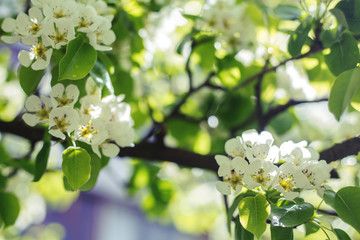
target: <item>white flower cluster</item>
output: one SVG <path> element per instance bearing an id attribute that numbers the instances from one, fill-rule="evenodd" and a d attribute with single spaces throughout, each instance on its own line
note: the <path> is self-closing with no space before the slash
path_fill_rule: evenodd
<path id="1" fill-rule="evenodd" d="M 2 36 L 1 39 L 6 43 L 12 44 L 20 41 L 24 44 L 30 46 L 30 51 L 23 50 L 19 52 L 18 59 L 22 65 L 28 67 L 31 65 L 32 69 L 37 70 L 45 69 L 49 64 L 54 49 L 59 49 L 66 45 L 77 36 L 78 33 L 84 33 L 88 38 L 90 43 L 96 50 L 103 51 L 112 50 L 108 45 L 112 44 L 115 40 L 115 35 L 111 28 L 111 23 L 113 15 L 108 14 L 108 8 L 105 2 L 101 0 L 89 0 L 79 3 L 74 0 L 32 0 L 33 7 L 29 9 L 28 15 L 24 13 L 20 13 L 15 19 L 11 18 L 6 18 L 1 26 L 4 31 L 13 34 L 10 36 Z"/>
<path id="2" fill-rule="evenodd" d="M 229 195 L 233 192 L 239 193 L 244 186 L 251 190 L 260 186 L 263 190 L 276 189 L 283 195 L 285 199 L 291 200 L 299 196 L 300 191 L 320 188 L 325 181 L 329 179 L 332 166 L 328 164 L 323 160 L 319 160 L 319 154 L 313 149 L 307 146 L 306 141 L 295 143 L 291 141 L 285 142 L 279 148 L 273 144 L 274 139 L 270 132 L 264 131 L 259 134 L 256 130 L 249 130 L 244 132 L 241 136 L 228 140 L 225 145 L 225 150 L 228 156 L 220 155 L 216 155 L 215 158 L 219 166 L 218 175 L 224 179 L 216 183 L 216 187 L 222 194 Z M 280 167 L 276 166 L 281 163 Z"/>
<path id="3" fill-rule="evenodd" d="M 203 13 L 201 18 L 197 20 L 198 27 L 204 31 L 214 32 L 219 34 L 217 39 L 220 44 L 224 48 L 228 51 L 238 51 L 242 49 L 250 46 L 255 42 L 256 36 L 255 27 L 252 21 L 246 14 L 246 10 L 247 4 L 237 4 L 235 0 L 217 0 L 213 5 L 209 5 L 205 6 Z"/>
<path id="4" fill-rule="evenodd" d="M 41 98 L 34 95 L 28 97 L 25 103 L 25 107 L 28 112 L 23 115 L 23 119 L 28 125 L 33 126 L 39 123 L 49 123 L 49 133 L 55 137 L 64 139 L 68 136 L 75 140 L 84 142 L 91 145 L 93 151 L 101 158 L 99 147 L 104 155 L 110 157 L 116 156 L 120 151 L 119 147 L 133 146 L 135 135 L 133 127 L 133 121 L 130 114 L 130 105 L 122 101 L 124 98 L 123 94 L 119 96 L 109 95 L 101 100 L 101 91 L 90 76 L 86 83 L 86 92 L 88 94 L 80 99 L 80 108 L 75 108 L 79 95 L 79 91 L 78 87 L 72 84 L 65 87 L 60 83 L 53 86 L 49 97 L 40 96 Z"/>

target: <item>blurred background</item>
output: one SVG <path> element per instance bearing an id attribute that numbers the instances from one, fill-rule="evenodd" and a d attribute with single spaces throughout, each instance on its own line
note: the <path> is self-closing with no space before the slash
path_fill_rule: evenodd
<path id="1" fill-rule="evenodd" d="M 0 239 L 23 240 L 41 239 L 48 240 L 73 240 L 77 239 L 96 240 L 220 240 L 232 239 L 227 231 L 224 198 L 215 188 L 216 174 L 205 170 L 183 168 L 173 163 L 150 163 L 135 159 L 113 158 L 100 173 L 96 187 L 88 192 L 68 192 L 64 190 L 61 170 L 61 145 L 53 142 L 49 163 L 49 170 L 38 183 L 31 183 L 33 176 L 23 171 L 13 173 L 11 168 L 1 168 L 2 174 L 11 176 L 6 186 L 19 197 L 21 204 L 21 213 L 15 225 L 0 232 Z M 186 93 L 189 85 L 184 68 L 191 49 L 190 43 L 185 41 L 188 32 L 195 26 L 205 27 L 203 23 L 194 20 L 208 11 L 218 1 L 125 0 L 121 1 L 108 1 L 117 8 L 113 28 L 117 36 L 112 53 L 118 63 L 116 72 L 120 87 L 114 86 L 117 94 L 124 93 L 131 107 L 138 137 L 146 135 L 154 120 L 161 121 L 180 95 Z M 169 121 L 168 127 L 169 133 L 165 139 L 167 145 L 186 149 L 202 154 L 223 153 L 224 142 L 233 134 L 239 135 L 242 131 L 256 126 L 256 122 L 247 117 L 252 115 L 255 108 L 247 88 L 236 94 L 225 94 L 204 89 L 195 94 L 182 108 L 182 112 L 194 118 L 187 121 L 176 119 Z M 245 76 L 257 71 L 264 62 L 264 55 L 270 50 L 285 55 L 288 36 L 282 32 L 273 30 L 282 27 L 294 28 L 296 24 L 289 22 L 284 24 L 274 23 L 280 16 L 273 15 L 271 32 L 258 17 L 260 4 L 238 1 L 250 16 L 242 18 L 242 28 L 248 38 L 242 38 L 242 42 L 235 47 L 221 37 L 196 49 L 191 58 L 195 85 L 202 81 L 216 62 L 219 72 L 215 81 L 228 87 L 234 86 Z M 316 150 L 322 150 L 338 142 L 354 136 L 360 132 L 360 114 L 350 110 L 339 122 L 329 113 L 326 102 L 299 105 L 280 115 L 269 124 L 268 130 L 274 134 L 276 144 L 289 140 L 296 141 L 308 140 Z M 309 100 L 326 96 L 334 78 L 327 69 L 323 69 L 319 59 L 312 59 L 300 64 L 291 62 L 270 76 L 264 89 L 264 101 L 270 104 L 285 103 L 287 99 Z M 17 76 L 17 53 L 26 47 L 19 43 L 12 45 L 0 44 L 0 120 L 11 121 L 22 112 L 26 96 L 21 89 Z M 350 156 L 338 163 L 340 179 L 331 180 L 329 184 L 336 190 L 343 185 L 359 185 L 358 156 Z M 8 134 L 0 134 L 1 144 L 13 158 L 28 157 L 32 159 L 41 148 L 41 144 L 36 145 L 32 156 L 26 156 L 32 147 L 27 140 Z M 0 19 L 15 16 L 29 7 L 29 2 L 24 0 L 0 0 Z M 316 206 L 320 203 L 320 198 L 312 191 L 301 196 Z M 281 3 L 295 4 L 291 1 L 270 1 L 263 1 L 264 7 L 271 9 Z M 40 91 L 44 93 L 49 91 L 48 75 L 40 82 Z M 336 226 L 354 234 L 353 230 L 337 219 Z M 303 239 L 324 239 L 321 231 Z M 300 228 L 295 231 L 297 238 L 303 238 L 304 230 Z M 269 239 L 269 230 L 261 239 Z M 210 59 L 209 55 L 216 55 L 217 59 Z M 267 30 L 271 35 L 263 37 Z M 315 81 L 309 82 L 309 74 Z M 242 69 L 253 64 L 249 70 Z M 231 52 L 232 60 L 226 57 Z"/>

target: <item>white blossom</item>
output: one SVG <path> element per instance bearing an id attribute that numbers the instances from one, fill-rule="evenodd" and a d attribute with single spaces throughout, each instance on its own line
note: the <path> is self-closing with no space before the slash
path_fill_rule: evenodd
<path id="1" fill-rule="evenodd" d="M 66 18 L 62 18 L 55 22 L 50 21 L 48 24 L 49 24 L 49 28 L 48 35 L 52 42 L 52 47 L 56 49 L 60 49 L 63 46 L 67 45 L 69 41 L 73 40 L 75 37 L 75 30 L 72 21 Z"/>
<path id="2" fill-rule="evenodd" d="M 216 187 L 218 191 L 225 195 L 230 195 L 233 191 L 235 195 L 240 192 L 244 185 L 243 181 L 243 177 L 245 173 L 245 169 L 247 168 L 248 164 L 244 159 L 240 157 L 236 157 L 231 160 L 225 156 L 220 155 L 216 155 L 215 158 L 219 166 L 219 170 L 218 173 L 220 177 L 223 177 L 223 181 L 216 182 Z"/>
<path id="3" fill-rule="evenodd" d="M 245 155 L 245 147 L 244 149 L 243 141 L 241 137 L 238 137 L 230 139 L 225 143 L 225 151 L 229 156 L 236 157 L 236 156 L 243 157 L 244 159 Z"/>
<path id="4" fill-rule="evenodd" d="M 283 194 L 284 198 L 288 200 L 292 200 L 297 197 L 299 196 L 299 191 L 297 191 L 307 186 L 308 182 L 307 178 L 305 176 L 296 166 L 291 163 L 284 163 L 286 164 L 282 164 L 279 168 L 279 173 L 277 177 L 276 183 L 274 183 L 274 188 L 281 192 Z"/>
<path id="5" fill-rule="evenodd" d="M 252 189 L 260 186 L 264 189 L 268 189 L 271 186 L 278 171 L 278 167 L 273 164 L 273 163 L 268 161 L 264 161 L 260 159 L 256 159 L 255 161 L 251 162 L 250 163 L 246 169 L 244 179 L 243 177 L 244 182 L 249 189 Z"/>
<path id="6" fill-rule="evenodd" d="M 1 26 L 1 27 L 3 31 L 8 33 L 12 33 L 12 35 L 10 36 L 6 36 L 8 35 L 1 36 L 1 40 L 8 44 L 13 44 L 19 41 L 20 41 L 21 37 L 16 31 L 16 20 L 12 18 L 5 18 Z"/>
<path id="7" fill-rule="evenodd" d="M 42 3 L 44 5 L 42 5 L 45 17 L 55 21 L 62 19 L 69 18 L 69 19 L 75 15 L 76 15 L 77 11 L 77 3 L 73 0 L 60 0 L 62 1 L 56 0 L 47 0 L 46 2 Z"/>
<path id="8" fill-rule="evenodd" d="M 41 95 L 41 99 L 35 95 L 31 95 L 26 99 L 25 103 L 25 107 L 28 112 L 29 113 L 25 113 L 22 117 L 26 124 L 27 124 L 32 127 L 39 123 L 45 123 L 49 121 L 49 114 L 52 108 L 52 105 L 50 99 L 46 97 L 42 96 Z"/>
<path id="9" fill-rule="evenodd" d="M 79 125 L 79 116 L 77 111 L 72 108 L 68 106 L 65 107 L 55 108 L 54 107 L 51 111 L 49 115 L 49 133 L 54 136 L 61 139 L 65 139 L 66 135 L 64 134 L 68 134 L 72 132 L 77 129 L 78 129 Z"/>
<path id="10" fill-rule="evenodd" d="M 64 84 L 58 83 L 52 87 L 50 95 L 53 106 L 54 107 L 61 107 L 68 106 L 73 107 L 77 101 L 79 96 L 79 90 L 77 86 L 72 84 L 68 85 L 65 90 Z"/>
<path id="11" fill-rule="evenodd" d="M 78 6 L 78 13 L 73 19 L 74 24 L 78 27 L 77 31 L 86 33 L 93 32 L 95 31 L 97 27 L 101 24 L 102 18 L 102 17 L 98 15 L 94 7 L 86 5 L 80 4 Z"/>
<path id="12" fill-rule="evenodd" d="M 101 22 L 96 29 L 96 30 L 87 33 L 87 36 L 89 39 L 90 44 L 97 50 L 100 51 L 108 51 L 112 49 L 109 45 L 110 45 L 114 42 L 116 38 L 115 34 L 111 29 L 111 22 L 110 22 L 104 18 L 100 19 Z"/>

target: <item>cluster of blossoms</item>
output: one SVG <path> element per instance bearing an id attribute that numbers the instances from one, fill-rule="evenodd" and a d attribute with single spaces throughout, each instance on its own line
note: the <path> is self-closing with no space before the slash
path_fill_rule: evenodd
<path id="1" fill-rule="evenodd" d="M 217 33 L 218 35 L 217 40 L 220 45 L 228 51 L 238 51 L 244 48 L 247 48 L 253 45 L 256 38 L 255 26 L 246 13 L 247 3 L 237 4 L 235 0 L 218 0 L 212 5 L 205 5 L 201 18 L 197 20 L 197 26 L 204 31 Z"/>
<path id="2" fill-rule="evenodd" d="M 101 99 L 101 91 L 90 76 L 86 83 L 86 95 L 79 100 L 80 107 L 75 106 L 79 97 L 79 90 L 77 86 L 70 84 L 66 88 L 60 83 L 53 86 L 49 97 L 41 96 L 41 98 L 34 95 L 29 96 L 25 102 L 25 107 L 28 112 L 23 115 L 23 119 L 28 125 L 33 126 L 39 123 L 49 123 L 49 133 L 55 137 L 62 139 L 69 137 L 73 140 L 85 142 L 91 146 L 93 151 L 101 158 L 101 154 L 99 148 L 101 148 L 104 155 L 110 157 L 116 156 L 120 151 L 119 147 L 133 146 L 135 135 L 133 127 L 133 121 L 130 115 L 130 107 L 127 103 L 123 102 L 124 96 L 119 96 L 109 95 Z"/>
<path id="3" fill-rule="evenodd" d="M 218 175 L 224 179 L 216 183 L 216 187 L 222 194 L 229 195 L 233 192 L 239 193 L 244 186 L 250 189 L 261 187 L 264 190 L 276 189 L 282 194 L 285 199 L 291 200 L 299 196 L 300 191 L 320 188 L 329 177 L 332 166 L 328 164 L 323 160 L 319 160 L 319 154 L 313 149 L 307 146 L 305 141 L 297 143 L 291 141 L 285 142 L 279 147 L 272 145 L 274 140 L 272 135 L 268 132 L 264 131 L 259 134 L 256 130 L 249 130 L 244 132 L 241 136 L 228 140 L 225 145 L 225 150 L 228 156 L 220 155 L 216 155 L 215 158 L 219 166 Z"/>
<path id="4" fill-rule="evenodd" d="M 111 28 L 111 22 L 114 16 L 109 14 L 109 9 L 106 3 L 101 0 L 88 0 L 81 2 L 77 2 L 74 0 L 32 0 L 33 7 L 29 9 L 28 15 L 24 13 L 20 13 L 15 19 L 11 18 L 7 18 L 3 21 L 2 28 L 5 32 L 12 33 L 10 36 L 2 36 L 1 39 L 6 43 L 12 44 L 20 41 L 24 44 L 30 46 L 30 51 L 23 50 L 19 52 L 18 58 L 21 64 L 27 67 L 31 66 L 35 70 L 45 69 L 49 64 L 54 49 L 59 49 L 66 45 L 80 33 L 86 34 L 90 44 L 97 50 L 102 51 L 112 50 L 108 45 L 112 44 L 115 40 L 115 35 Z"/>

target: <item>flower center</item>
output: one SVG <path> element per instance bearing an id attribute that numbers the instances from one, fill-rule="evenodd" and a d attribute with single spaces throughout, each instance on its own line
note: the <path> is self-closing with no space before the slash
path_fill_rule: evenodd
<path id="1" fill-rule="evenodd" d="M 31 50 L 35 55 L 36 59 L 43 58 L 45 60 L 46 60 L 46 56 L 45 53 L 48 49 L 45 47 L 40 43 L 41 44 L 36 45 L 31 48 Z"/>
<path id="2" fill-rule="evenodd" d="M 91 24 L 89 20 L 83 17 L 81 17 L 81 18 L 78 25 L 79 25 L 79 28 L 86 28 L 90 26 Z"/>
<path id="3" fill-rule="evenodd" d="M 51 36 L 51 39 L 55 41 L 56 43 L 65 42 L 66 42 L 67 33 L 61 33 L 58 31 L 56 31 L 56 35 L 55 36 Z"/>
<path id="4" fill-rule="evenodd" d="M 266 182 L 269 181 L 270 177 L 271 176 L 266 177 L 265 175 L 264 177 L 264 171 L 263 169 L 259 169 L 259 171 L 255 174 L 251 175 L 251 176 L 255 182 L 259 183 L 260 184 L 265 188 L 266 186 Z"/>
<path id="5" fill-rule="evenodd" d="M 62 132 L 66 132 L 66 128 L 71 124 L 64 119 L 66 119 L 66 115 L 64 116 L 60 118 L 61 117 L 56 117 L 54 118 L 55 124 L 52 129 L 57 130 L 57 129 L 61 131 Z"/>
<path id="6" fill-rule="evenodd" d="M 38 117 L 39 115 L 40 120 L 49 119 L 49 116 L 50 110 L 45 107 L 42 107 L 40 111 L 37 112 Z"/>
<path id="7" fill-rule="evenodd" d="M 34 35 L 35 35 L 41 30 L 41 26 L 36 19 L 32 19 L 31 21 L 31 25 L 29 29 L 29 33 L 30 32 Z"/>
<path id="8" fill-rule="evenodd" d="M 243 175 L 241 174 L 236 174 L 233 170 L 231 177 L 230 177 L 226 179 L 224 179 L 225 182 L 229 182 L 231 186 L 235 191 L 237 189 L 235 188 L 239 185 L 243 185 L 242 178 L 243 180 Z"/>
<path id="9" fill-rule="evenodd" d="M 71 104 L 73 101 L 74 100 L 66 97 L 68 96 L 64 95 L 61 97 L 55 97 L 55 99 L 58 103 L 58 106 L 61 107 L 67 106 Z"/>
<path id="10" fill-rule="evenodd" d="M 56 12 L 54 11 L 53 15 L 55 19 L 56 18 L 57 19 L 62 18 L 67 16 L 63 11 L 62 9 Z"/>
<path id="11" fill-rule="evenodd" d="M 293 176 L 288 176 L 290 177 L 279 177 L 280 186 L 284 188 L 283 189 L 287 192 L 292 191 L 296 188 L 295 187 L 293 183 Z"/>

